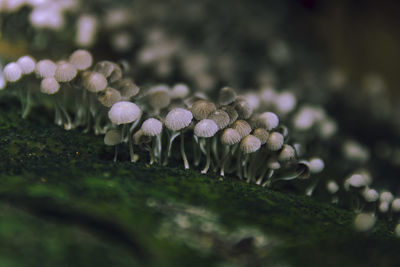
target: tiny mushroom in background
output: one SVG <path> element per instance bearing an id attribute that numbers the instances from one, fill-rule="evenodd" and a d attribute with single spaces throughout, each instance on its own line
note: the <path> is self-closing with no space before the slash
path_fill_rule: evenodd
<path id="1" fill-rule="evenodd" d="M 202 171 L 200 172 L 203 174 L 207 173 L 209 169 L 211 160 L 211 151 L 210 146 L 211 148 L 211 142 L 209 138 L 214 136 L 217 132 L 218 130 L 218 126 L 213 120 L 209 119 L 204 119 L 199 122 L 196 125 L 194 129 L 194 134 L 198 137 L 202 138 L 203 142 L 201 140 L 200 142 L 200 146 L 201 144 L 204 148 L 204 143 L 205 141 L 206 143 L 206 149 L 205 147 L 206 153 L 206 164 Z"/>
<path id="2" fill-rule="evenodd" d="M 22 76 L 23 72 L 22 68 L 17 63 L 13 62 L 6 64 L 3 70 L 3 74 L 5 78 L 8 82 L 15 82 L 19 80 Z"/>
<path id="3" fill-rule="evenodd" d="M 162 122 L 154 118 L 149 118 L 142 123 L 141 129 L 144 135 L 148 136 L 153 138 L 153 146 L 151 151 L 150 152 L 150 157 L 151 159 L 150 164 L 152 164 L 155 162 L 161 163 L 161 148 L 162 146 L 161 141 L 162 125 L 163 127 Z"/>
<path id="4" fill-rule="evenodd" d="M 16 63 L 20 66 L 24 75 L 31 74 L 35 69 L 36 62 L 34 58 L 28 55 L 27 56 L 23 56 L 18 59 Z"/>
<path id="5" fill-rule="evenodd" d="M 90 52 L 86 50 L 80 49 L 81 50 L 77 50 L 70 55 L 69 60 L 70 63 L 75 66 L 76 69 L 81 71 L 84 70 L 88 69 L 92 64 L 93 62 L 93 58 Z"/>
<path id="6" fill-rule="evenodd" d="M 54 62 L 48 59 L 43 59 L 45 60 L 41 60 L 36 63 L 35 70 L 36 75 L 41 78 L 53 77 L 55 74 L 55 73 L 57 66 Z"/>
<path id="7" fill-rule="evenodd" d="M 117 161 L 118 151 L 118 143 L 119 145 L 122 141 L 122 136 L 120 131 L 115 129 L 113 129 L 108 131 L 107 131 L 105 135 L 104 140 L 105 145 L 110 146 L 115 146 L 114 161 L 115 162 Z"/>

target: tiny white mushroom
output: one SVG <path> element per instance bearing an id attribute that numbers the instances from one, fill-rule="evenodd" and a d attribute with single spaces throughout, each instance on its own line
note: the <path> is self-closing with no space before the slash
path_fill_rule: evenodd
<path id="1" fill-rule="evenodd" d="M 54 75 L 55 79 L 59 82 L 68 82 L 72 80 L 76 77 L 77 73 L 75 66 L 67 62 L 62 62 L 58 64 L 57 65 L 56 70 Z"/>
<path id="2" fill-rule="evenodd" d="M 216 134 L 218 130 L 218 126 L 217 125 L 213 120 L 208 119 L 204 119 L 199 122 L 195 125 L 194 131 L 195 135 L 202 138 L 208 138 L 212 137 Z M 205 142 L 206 142 L 206 164 L 201 173 L 207 173 L 210 166 L 211 160 L 211 141 L 207 139 Z"/>
<path id="3" fill-rule="evenodd" d="M 118 153 L 118 146 L 116 146 L 122 142 L 122 136 L 120 131 L 118 130 L 113 129 L 106 132 L 104 139 L 104 141 L 105 145 L 110 146 L 115 146 L 114 159 L 114 163 L 117 159 Z"/>
<path id="4" fill-rule="evenodd" d="M 36 75 L 42 78 L 51 77 L 53 77 L 55 73 L 57 66 L 53 61 L 46 59 L 38 61 L 35 67 L 35 71 Z"/>
<path id="5" fill-rule="evenodd" d="M 108 114 L 109 119 L 115 124 L 119 125 L 122 124 L 127 124 L 132 122 L 138 119 L 141 113 L 141 111 L 139 107 L 134 103 L 126 101 L 121 101 L 114 104 L 109 111 Z"/>
<path id="6" fill-rule="evenodd" d="M 21 68 L 24 75 L 32 73 L 35 69 L 36 62 L 32 57 L 27 55 L 28 56 L 24 56 L 20 57 L 17 61 L 17 63 Z"/>
<path id="7" fill-rule="evenodd" d="M 95 72 L 88 72 L 83 75 L 83 84 L 85 88 L 91 92 L 99 92 L 105 90 L 107 87 L 107 79 L 102 74 Z"/>
<path id="8" fill-rule="evenodd" d="M 323 170 L 325 166 L 324 161 L 320 158 L 318 158 L 314 157 L 309 160 L 309 165 L 311 173 L 319 173 Z"/>
<path id="9" fill-rule="evenodd" d="M 331 194 L 333 194 L 337 193 L 339 189 L 339 185 L 333 180 L 329 180 L 328 182 L 327 180 L 326 187 L 327 191 Z"/>
<path id="10" fill-rule="evenodd" d="M 271 132 L 269 136 L 266 144 L 268 149 L 272 151 L 275 151 L 280 150 L 284 143 L 284 139 L 283 135 L 277 132 Z"/>
<path id="11" fill-rule="evenodd" d="M 170 93 L 172 99 L 183 99 L 188 96 L 190 92 L 189 88 L 186 84 L 180 83 L 174 85 Z"/>
<path id="12" fill-rule="evenodd" d="M 289 145 L 285 144 L 284 144 L 281 150 L 279 151 L 278 158 L 279 161 L 289 161 L 295 158 L 295 151 L 293 147 Z M 309 164 L 312 166 L 312 163 Z"/>
<path id="13" fill-rule="evenodd" d="M 372 229 L 375 224 L 376 220 L 376 216 L 375 218 L 374 214 L 368 213 L 359 213 L 355 218 L 354 222 L 354 226 L 357 231 L 364 232 L 369 230 Z"/>
<path id="14" fill-rule="evenodd" d="M 49 94 L 49 95 L 54 94 L 58 92 L 60 88 L 60 86 L 56 79 L 53 77 L 46 77 L 48 78 L 44 78 L 41 82 L 40 89 L 42 93 Z"/>
<path id="15" fill-rule="evenodd" d="M 113 88 L 109 87 L 107 87 L 107 89 L 98 93 L 98 99 L 101 104 L 106 107 L 110 107 L 121 100 L 121 95 L 119 91 Z"/>
<path id="16" fill-rule="evenodd" d="M 248 135 L 242 139 L 240 143 L 240 147 L 241 151 L 245 154 L 253 153 L 260 149 L 261 145 L 261 142 L 256 136 L 252 135 Z"/>
<path id="17" fill-rule="evenodd" d="M 3 70 L 3 74 L 5 78 L 8 82 L 15 82 L 19 80 L 22 76 L 23 72 L 21 68 L 17 63 L 13 62 L 6 64 Z"/>
<path id="18" fill-rule="evenodd" d="M 235 129 L 240 135 L 242 139 L 243 138 L 251 133 L 252 129 L 248 122 L 247 122 L 243 120 L 238 120 L 234 122 L 231 127 L 231 128 Z"/>
<path id="19" fill-rule="evenodd" d="M 267 129 L 269 131 L 275 128 L 279 125 L 279 118 L 275 113 L 271 112 L 265 112 L 261 114 L 260 114 L 257 119 L 256 122 L 257 126 L 260 127 Z"/>
<path id="20" fill-rule="evenodd" d="M 236 100 L 237 96 L 235 91 L 232 88 L 228 87 L 223 87 L 219 92 L 219 96 L 218 100 L 221 105 L 228 105 L 232 103 Z"/>
<path id="21" fill-rule="evenodd" d="M 193 115 L 197 120 L 201 120 L 205 119 L 211 114 L 216 111 L 216 107 L 215 104 L 209 101 L 205 100 L 199 100 L 195 102 L 194 102 L 191 108 L 191 111 Z"/>
<path id="22" fill-rule="evenodd" d="M 160 162 L 161 164 L 161 139 L 160 135 L 162 131 L 162 122 L 154 118 L 149 118 L 142 123 L 141 129 L 144 135 L 148 136 L 153 137 L 153 148 L 149 150 L 151 159 L 150 164 L 151 164 L 156 161 Z"/>
<path id="23" fill-rule="evenodd" d="M 218 129 L 221 130 L 228 126 L 230 121 L 230 117 L 229 116 L 225 111 L 221 110 L 216 110 L 216 111 L 209 115 L 208 119 L 210 119 L 214 121 L 218 126 Z"/>
<path id="24" fill-rule="evenodd" d="M 93 58 L 90 52 L 86 50 L 80 49 L 75 51 L 70 55 L 69 60 L 69 62 L 75 66 L 77 70 L 85 70 L 89 68 L 92 64 L 93 62 Z"/>

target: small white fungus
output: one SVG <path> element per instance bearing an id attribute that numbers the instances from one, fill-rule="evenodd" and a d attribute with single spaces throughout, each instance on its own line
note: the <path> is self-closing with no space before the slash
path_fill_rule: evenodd
<path id="1" fill-rule="evenodd" d="M 245 137 L 244 137 L 240 143 L 240 148 L 242 152 L 246 154 L 251 153 L 253 153 L 260 149 L 261 145 L 261 141 L 256 137 L 253 135 L 249 135 Z"/>
<path id="2" fill-rule="evenodd" d="M 199 122 L 196 125 L 194 129 L 194 133 L 199 137 L 207 138 L 210 137 L 214 136 L 217 131 L 218 131 L 218 127 L 216 123 L 212 120 L 208 119 L 204 119 Z"/>
<path id="3" fill-rule="evenodd" d="M 273 151 L 277 151 L 278 150 L 282 147 L 284 143 L 284 139 L 283 135 L 277 132 L 271 132 L 269 136 L 266 144 L 269 150 Z"/>
<path id="4" fill-rule="evenodd" d="M 228 128 L 224 130 L 221 136 L 221 140 L 222 144 L 227 145 L 233 145 L 238 143 L 239 141 L 240 143 L 241 138 L 240 134 L 234 129 L 230 128 Z"/>
<path id="5" fill-rule="evenodd" d="M 91 53 L 86 50 L 80 49 L 81 50 L 77 50 L 71 54 L 69 58 L 69 62 L 75 66 L 77 70 L 85 70 L 89 68 L 92 64 L 93 62 L 93 58 L 91 54 Z"/>
<path id="6" fill-rule="evenodd" d="M 158 120 L 153 118 L 150 118 L 146 120 L 142 123 L 141 130 L 142 130 L 144 135 L 151 136 L 155 136 L 160 134 L 162 130 L 162 122 Z"/>
<path id="7" fill-rule="evenodd" d="M 95 72 L 91 72 L 84 75 L 83 82 L 84 85 L 86 89 L 92 92 L 99 92 L 105 90 L 107 86 L 107 79 L 102 74 Z"/>
<path id="8" fill-rule="evenodd" d="M 335 194 L 339 189 L 339 185 L 334 181 L 333 180 L 329 180 L 328 182 L 327 180 L 326 187 L 327 191 L 331 194 Z"/>
<path id="9" fill-rule="evenodd" d="M 42 78 L 51 77 L 52 77 L 56 74 L 55 73 L 57 66 L 53 61 L 46 59 L 38 61 L 35 67 L 35 71 L 36 75 Z"/>
<path id="10" fill-rule="evenodd" d="M 141 111 L 139 107 L 134 103 L 126 101 L 122 101 L 114 104 L 109 111 L 108 114 L 109 119 L 114 123 L 118 125 L 123 124 L 131 123 L 132 122 L 139 118 Z"/>
<path id="11" fill-rule="evenodd" d="M 266 129 L 270 131 L 271 130 L 275 128 L 279 125 L 279 118 L 275 113 L 269 112 L 265 112 L 261 114 L 260 114 L 257 119 L 256 122 L 258 127 L 261 127 Z"/>
<path id="12" fill-rule="evenodd" d="M 191 112 L 185 109 L 181 108 L 175 108 L 168 113 L 165 119 L 165 124 L 167 128 L 173 131 L 178 131 L 188 126 L 191 122 L 193 118 L 193 116 Z"/>
<path id="13" fill-rule="evenodd" d="M 19 80 L 22 76 L 22 70 L 20 66 L 16 63 L 15 62 L 11 62 L 6 65 L 3 70 L 3 74 L 6 80 L 10 82 L 15 82 Z"/>
<path id="14" fill-rule="evenodd" d="M 309 160 L 309 164 L 311 173 L 319 173 L 324 169 L 325 165 L 323 160 L 319 158 L 312 158 Z"/>
<path id="15" fill-rule="evenodd" d="M 72 80 L 76 77 L 77 73 L 75 66 L 70 63 L 66 62 L 62 62 L 62 63 L 57 64 L 56 70 L 54 75 L 55 79 L 59 82 L 68 82 Z"/>
<path id="16" fill-rule="evenodd" d="M 42 93 L 49 94 L 49 95 L 54 94 L 58 92 L 60 88 L 60 86 L 56 79 L 53 77 L 46 77 L 48 78 L 44 78 L 41 82 L 40 89 Z"/>
<path id="17" fill-rule="evenodd" d="M 375 224 L 376 220 L 376 218 L 373 214 L 369 213 L 361 213 L 357 215 L 354 221 L 354 226 L 357 231 L 364 232 L 369 230 L 372 229 Z"/>
<path id="18" fill-rule="evenodd" d="M 30 56 L 22 56 L 17 61 L 17 63 L 21 68 L 24 75 L 32 73 L 35 69 L 36 61 Z"/>

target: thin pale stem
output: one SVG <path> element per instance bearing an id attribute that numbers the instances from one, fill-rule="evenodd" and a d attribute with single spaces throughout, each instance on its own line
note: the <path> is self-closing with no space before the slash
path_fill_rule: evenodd
<path id="1" fill-rule="evenodd" d="M 184 135 L 183 131 L 181 131 L 180 136 L 181 141 L 180 144 L 181 155 L 183 160 L 185 169 L 189 169 L 189 163 L 186 156 L 184 148 Z"/>
<path id="2" fill-rule="evenodd" d="M 202 174 L 206 174 L 208 171 L 210 166 L 211 158 L 211 144 L 210 140 L 206 140 L 206 164 L 204 168 L 201 172 Z"/>

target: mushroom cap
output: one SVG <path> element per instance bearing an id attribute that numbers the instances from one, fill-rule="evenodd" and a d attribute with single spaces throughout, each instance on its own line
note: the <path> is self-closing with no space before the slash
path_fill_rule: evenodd
<path id="1" fill-rule="evenodd" d="M 278 158 L 281 161 L 288 161 L 294 159 L 296 154 L 294 148 L 291 146 L 286 144 L 285 143 L 279 153 Z M 310 165 L 312 165 L 311 163 Z"/>
<path id="2" fill-rule="evenodd" d="M 389 202 L 383 201 L 385 202 L 381 202 L 379 203 L 379 207 L 378 207 L 380 212 L 383 213 L 385 213 L 389 211 L 390 206 L 390 202 Z"/>
<path id="3" fill-rule="evenodd" d="M 66 62 L 62 62 L 58 64 L 57 65 L 56 70 L 54 75 L 55 79 L 59 82 L 68 82 L 72 80 L 76 77 L 77 73 L 75 66 L 70 63 Z"/>
<path id="4" fill-rule="evenodd" d="M 126 78 L 119 80 L 115 85 L 116 89 L 117 89 L 120 91 L 121 95 L 124 100 L 128 100 L 135 96 L 139 93 L 140 89 L 130 78 Z"/>
<path id="5" fill-rule="evenodd" d="M 260 139 L 262 145 L 266 143 L 268 139 L 269 135 L 269 133 L 266 129 L 262 128 L 258 128 L 252 131 L 254 132 L 252 134 L 258 138 L 259 139 Z"/>
<path id="6" fill-rule="evenodd" d="M 20 66 L 16 63 L 15 62 L 11 62 L 6 65 L 3 70 L 3 74 L 5 79 L 10 82 L 15 82 L 19 80 L 22 76 L 23 71 L 22 70 Z"/>
<path id="7" fill-rule="evenodd" d="M 270 158 L 267 162 L 268 169 L 269 168 L 273 170 L 277 170 L 281 168 L 281 164 L 275 159 L 274 158 Z"/>
<path id="8" fill-rule="evenodd" d="M 327 180 L 326 187 L 327 191 L 331 194 L 335 194 L 339 189 L 339 185 L 333 180 L 329 180 L 328 182 Z"/>
<path id="9" fill-rule="evenodd" d="M 216 111 L 209 115 L 208 119 L 210 119 L 214 121 L 218 126 L 219 131 L 220 130 L 223 129 L 229 125 L 230 119 L 229 115 L 224 111 L 222 110 L 216 110 Z"/>
<path id="10" fill-rule="evenodd" d="M 183 99 L 188 96 L 190 92 L 189 88 L 186 84 L 180 83 L 174 85 L 170 93 L 172 99 Z"/>
<path id="11" fill-rule="evenodd" d="M 361 174 L 357 173 L 356 173 L 354 174 L 353 174 L 348 178 L 344 181 L 344 187 L 346 190 L 350 190 L 350 186 L 357 188 L 360 188 L 365 186 L 368 185 L 368 181 L 367 181 L 366 177 Z"/>
<path id="12" fill-rule="evenodd" d="M 108 78 L 114 70 L 116 64 L 110 61 L 99 61 L 94 67 L 94 71 L 100 73 L 106 78 Z"/>
<path id="13" fill-rule="evenodd" d="M 112 146 L 114 146 L 122 142 L 122 136 L 120 131 L 115 129 L 107 131 L 105 135 L 104 140 L 105 145 Z"/>
<path id="14" fill-rule="evenodd" d="M 107 87 L 107 89 L 98 93 L 98 99 L 101 104 L 106 107 L 110 107 L 121 100 L 121 95 L 119 91 L 113 88 L 109 87 Z"/>
<path id="15" fill-rule="evenodd" d="M 209 119 L 203 119 L 197 123 L 194 129 L 194 133 L 199 137 L 208 138 L 213 136 L 217 133 L 218 129 L 218 127 L 216 123 L 213 120 Z"/>
<path id="16" fill-rule="evenodd" d="M 109 111 L 108 114 L 109 119 L 114 123 L 118 125 L 130 123 L 138 119 L 141 113 L 141 109 L 134 103 L 126 101 L 122 101 L 114 104 Z"/>
<path id="17" fill-rule="evenodd" d="M 93 62 L 93 58 L 90 52 L 86 50 L 80 49 L 75 51 L 70 55 L 69 60 L 69 62 L 74 65 L 76 69 L 81 70 L 85 70 L 89 68 L 92 64 Z"/>
<path id="18" fill-rule="evenodd" d="M 363 195 L 364 199 L 368 202 L 374 202 L 378 200 L 379 198 L 379 193 L 374 189 L 365 188 L 367 189 L 363 191 Z"/>
<path id="19" fill-rule="evenodd" d="M 309 160 L 310 169 L 311 173 L 319 173 L 323 170 L 325 166 L 324 161 L 320 158 L 316 158 L 314 157 Z"/>
<path id="20" fill-rule="evenodd" d="M 57 66 L 54 62 L 48 59 L 46 59 L 38 61 L 35 67 L 35 71 L 36 75 L 42 78 L 51 77 L 52 77 L 56 74 L 55 73 Z"/>
<path id="21" fill-rule="evenodd" d="M 150 89 L 148 93 L 149 101 L 150 106 L 154 109 L 157 110 L 162 109 L 168 107 L 171 101 L 169 89 L 167 86 L 163 85 L 159 85 Z"/>
<path id="22" fill-rule="evenodd" d="M 221 109 L 222 110 L 226 112 L 229 116 L 230 117 L 230 121 L 229 124 L 233 124 L 238 118 L 238 114 L 234 107 L 230 106 L 222 106 Z"/>
<path id="23" fill-rule="evenodd" d="M 246 121 L 242 120 L 237 120 L 232 124 L 231 128 L 235 129 L 240 135 L 241 137 L 242 138 L 250 134 L 252 130 L 251 126 Z"/>
<path id="24" fill-rule="evenodd" d="M 361 213 L 357 215 L 354 221 L 354 226 L 357 231 L 365 232 L 366 231 L 370 230 L 374 226 L 376 221 L 376 217 L 371 213 Z"/>
<path id="25" fill-rule="evenodd" d="M 28 55 L 20 57 L 17 61 L 17 64 L 21 67 L 23 75 L 24 74 L 28 74 L 32 73 L 35 69 L 36 62 L 34 58 Z"/>
<path id="26" fill-rule="evenodd" d="M 238 114 L 240 119 L 246 119 L 250 118 L 253 113 L 253 108 L 245 99 L 241 98 L 236 101 L 234 106 Z"/>
<path id="27" fill-rule="evenodd" d="M 215 104 L 209 101 L 205 100 L 199 100 L 195 102 L 194 102 L 191 108 L 191 111 L 196 120 L 201 120 L 206 119 L 210 114 L 216 111 L 216 107 Z"/>
<path id="28" fill-rule="evenodd" d="M 380 193 L 380 201 L 383 202 L 388 202 L 390 203 L 393 199 L 394 198 L 392 193 L 388 191 L 384 191 Z"/>
<path id="29" fill-rule="evenodd" d="M 269 150 L 273 151 L 277 151 L 278 150 L 282 147 L 284 143 L 284 139 L 283 135 L 277 132 L 271 132 L 269 136 L 266 144 Z"/>
<path id="30" fill-rule="evenodd" d="M 133 141 L 135 145 L 138 145 L 151 142 L 151 137 L 146 135 L 145 136 L 143 132 L 140 128 L 136 133 L 133 134 Z"/>
<path id="31" fill-rule="evenodd" d="M 266 129 L 269 131 L 275 128 L 279 125 L 279 118 L 275 113 L 271 112 L 265 112 L 261 114 L 260 114 L 256 120 L 256 123 L 258 127 L 261 127 Z"/>
<path id="32" fill-rule="evenodd" d="M 261 145 L 261 141 L 256 137 L 253 135 L 248 135 L 242 139 L 240 143 L 240 148 L 242 152 L 246 154 L 251 153 L 253 153 L 260 149 Z"/>
<path id="33" fill-rule="evenodd" d="M 237 96 L 236 92 L 231 88 L 229 87 L 223 87 L 219 92 L 219 96 L 218 100 L 221 105 L 228 105 L 232 103 L 236 100 Z"/>
<path id="34" fill-rule="evenodd" d="M 178 131 L 190 125 L 191 121 L 192 121 L 193 117 L 192 113 L 188 110 L 181 108 L 173 108 L 167 115 L 165 119 L 165 124 L 167 128 L 173 131 Z"/>
<path id="35" fill-rule="evenodd" d="M 227 145 L 232 145 L 236 144 L 240 142 L 241 138 L 240 134 L 234 129 L 230 128 L 228 128 L 224 130 L 221 136 L 221 140 L 222 144 Z"/>
<path id="36" fill-rule="evenodd" d="M 160 134 L 162 130 L 162 122 L 154 118 L 150 118 L 143 122 L 141 129 L 142 130 L 144 135 L 151 136 L 155 136 Z"/>
<path id="37" fill-rule="evenodd" d="M 41 81 L 40 90 L 42 93 L 49 94 L 54 94 L 58 92 L 60 88 L 60 86 L 56 79 L 53 77 L 49 77 L 45 78 Z"/>
<path id="38" fill-rule="evenodd" d="M 290 92 L 286 91 L 288 92 L 283 92 L 277 96 L 276 100 L 275 101 L 275 106 L 279 114 L 287 114 L 292 111 L 296 107 L 297 103 L 297 100 L 295 96 L 292 92 Z"/>
<path id="39" fill-rule="evenodd" d="M 103 74 L 96 72 L 88 72 L 90 73 L 86 73 L 83 78 L 83 84 L 86 89 L 92 92 L 99 92 L 105 90 L 107 86 L 107 80 Z"/>
<path id="40" fill-rule="evenodd" d="M 391 206 L 393 211 L 397 213 L 398 212 L 400 212 L 400 198 L 395 198 L 393 201 Z"/>

